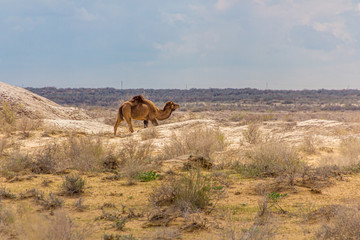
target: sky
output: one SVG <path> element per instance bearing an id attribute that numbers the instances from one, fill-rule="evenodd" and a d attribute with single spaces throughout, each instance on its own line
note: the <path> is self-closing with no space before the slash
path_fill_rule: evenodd
<path id="1" fill-rule="evenodd" d="M 0 81 L 22 87 L 40 87 L 77 88 L 81 87 L 148 88 L 160 89 L 165 88 L 247 88 L 270 89 L 360 89 L 360 0 L 180 0 L 75 0 L 0 0 Z"/>

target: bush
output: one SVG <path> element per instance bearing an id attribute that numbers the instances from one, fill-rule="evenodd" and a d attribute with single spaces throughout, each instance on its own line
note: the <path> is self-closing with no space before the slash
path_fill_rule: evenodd
<path id="1" fill-rule="evenodd" d="M 15 123 L 16 125 L 16 111 L 15 106 L 11 106 L 8 102 L 2 101 L 1 100 L 0 109 L 0 124 L 2 132 L 6 133 L 8 135 L 16 128 Z"/>
<path id="2" fill-rule="evenodd" d="M 137 174 L 137 178 L 142 182 L 146 182 L 154 180 L 156 180 L 160 175 L 155 172 L 157 171 L 150 170 L 152 171 L 144 172 L 140 172 Z"/>
<path id="3" fill-rule="evenodd" d="M 17 152 L 12 154 L 7 158 L 2 167 L 2 170 L 3 174 L 7 175 L 13 173 L 18 173 L 27 169 L 31 169 L 32 167 L 32 163 L 31 159 L 28 155 L 24 155 L 20 153 Z"/>
<path id="4" fill-rule="evenodd" d="M 104 147 L 102 141 L 98 138 L 94 139 L 91 137 L 79 137 L 71 136 L 64 145 L 65 154 L 69 162 L 68 164 L 73 168 L 77 170 L 82 172 L 95 171 L 101 168 L 106 155 Z"/>
<path id="5" fill-rule="evenodd" d="M 165 145 L 164 148 L 165 158 L 170 158 L 186 154 L 202 155 L 206 157 L 210 157 L 213 152 L 223 150 L 226 145 L 226 140 L 224 134 L 218 129 L 207 127 L 196 127 L 192 129 L 188 129 L 184 130 L 177 134 L 174 134 L 171 139 L 169 144 Z"/>
<path id="6" fill-rule="evenodd" d="M 352 165 L 357 164 L 359 163 L 360 149 L 360 140 L 357 138 L 353 137 L 349 137 L 342 140 L 340 144 L 340 151 L 343 158 L 339 161 L 336 163 L 340 166 L 348 166 Z"/>
<path id="7" fill-rule="evenodd" d="M 73 221 L 69 218 L 64 210 L 55 210 L 53 216 L 51 217 L 46 216 L 38 214 L 26 217 L 19 225 L 19 239 L 36 239 L 43 240 L 47 239 L 76 240 L 85 240 L 92 231 L 90 227 L 83 227 L 78 225 Z"/>
<path id="8" fill-rule="evenodd" d="M 293 149 L 283 143 L 265 143 L 257 146 L 253 149 L 247 153 L 250 163 L 244 164 L 238 164 L 234 167 L 241 173 L 248 177 L 287 177 L 289 181 L 290 185 L 294 185 L 295 177 L 301 174 L 305 164 L 299 157 L 297 152 Z"/>
<path id="9" fill-rule="evenodd" d="M 146 172 L 152 170 L 154 166 L 151 166 L 152 161 L 151 154 L 151 142 L 143 143 L 131 139 L 122 145 L 119 153 L 120 163 L 122 170 L 122 174 L 128 179 L 129 183 L 133 183 L 132 181 L 137 178 L 139 172 Z"/>
<path id="10" fill-rule="evenodd" d="M 36 159 L 32 167 L 32 172 L 36 173 L 37 174 L 47 174 L 54 173 L 56 170 L 57 163 L 62 161 L 60 156 L 61 154 L 61 150 L 55 143 L 50 145 L 45 146 L 43 150 L 36 156 Z"/>
<path id="11" fill-rule="evenodd" d="M 193 170 L 179 178 L 171 178 L 171 180 L 162 184 L 161 186 L 155 189 L 151 195 L 150 199 L 154 205 L 158 206 L 170 204 L 181 211 L 185 212 L 189 211 L 194 212 L 198 210 L 203 210 L 210 205 L 211 199 L 215 192 L 212 188 L 210 180 L 206 177 L 202 176 L 199 170 Z"/>
<path id="12" fill-rule="evenodd" d="M 59 208 L 63 206 L 63 200 L 52 193 L 50 192 L 46 198 L 44 194 L 45 193 L 35 190 L 33 190 L 33 194 L 36 202 L 40 205 L 46 210 L 53 210 Z"/>
<path id="13" fill-rule="evenodd" d="M 258 125 L 254 124 L 249 124 L 247 129 L 242 132 L 242 135 L 245 141 L 250 144 L 256 144 L 261 143 L 263 139 L 262 138 L 262 134 L 260 130 Z"/>
<path id="14" fill-rule="evenodd" d="M 340 208 L 335 215 L 330 223 L 324 225 L 320 228 L 316 234 L 316 239 L 321 239 L 325 240 L 329 239 L 359 239 L 360 233 L 360 211 L 358 207 L 354 207 L 352 208 Z"/>
<path id="15" fill-rule="evenodd" d="M 62 185 L 63 193 L 69 195 L 79 194 L 84 192 L 85 182 L 86 181 L 77 174 L 72 174 L 70 175 L 65 177 L 65 180 Z"/>
<path id="16" fill-rule="evenodd" d="M 159 133 L 157 129 L 155 127 L 152 127 L 144 129 L 140 132 L 141 138 L 143 141 L 146 140 L 157 138 L 159 137 Z"/>

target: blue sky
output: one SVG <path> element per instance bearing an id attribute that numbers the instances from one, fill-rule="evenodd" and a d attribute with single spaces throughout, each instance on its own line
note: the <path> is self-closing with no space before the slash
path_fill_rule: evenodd
<path id="1" fill-rule="evenodd" d="M 240 88 L 249 87 L 263 89 L 267 86 L 271 89 L 333 89 L 360 88 L 360 0 L 195 0 L 191 1 L 147 0 L 97 0 L 0 0 L 0 81 L 19 86 L 42 87 L 48 86 L 63 87 L 111 87 L 120 88 L 122 80 L 124 88 Z"/>

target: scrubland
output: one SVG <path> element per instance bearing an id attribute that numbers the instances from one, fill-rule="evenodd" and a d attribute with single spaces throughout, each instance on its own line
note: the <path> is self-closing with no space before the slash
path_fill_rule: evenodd
<path id="1" fill-rule="evenodd" d="M 360 113 L 351 111 L 337 112 L 295 112 L 207 111 L 198 112 L 188 111 L 175 112 L 171 118 L 160 123 L 160 126 L 143 129 L 141 121 L 135 123 L 135 133 L 129 135 L 125 122 L 121 123 L 118 136 L 112 136 L 112 125 L 117 113 L 102 108 L 88 109 L 88 115 L 102 122 L 102 131 L 92 132 L 76 129 L 62 129 L 60 124 L 46 124 L 40 119 L 33 119 L 17 115 L 14 108 L 3 101 L 0 116 L 0 239 L 235 239 L 357 239 L 360 234 L 360 161 Z"/>

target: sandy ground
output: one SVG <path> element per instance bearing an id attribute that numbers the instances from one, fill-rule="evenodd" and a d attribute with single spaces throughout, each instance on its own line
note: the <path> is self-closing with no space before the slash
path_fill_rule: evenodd
<path id="1" fill-rule="evenodd" d="M 260 187 L 276 180 L 272 179 L 246 179 L 229 169 L 207 171 L 203 173 L 209 175 L 213 174 L 226 175 L 228 185 L 224 197 L 217 203 L 216 208 L 211 214 L 197 213 L 175 218 L 168 227 L 148 226 L 148 218 L 153 210 L 149 201 L 149 194 L 164 181 L 138 182 L 134 185 L 128 185 L 125 179 L 107 181 L 106 177 L 113 176 L 112 172 L 95 172 L 81 175 L 87 182 L 85 192 L 80 196 L 60 196 L 64 201 L 63 208 L 74 222 L 91 229 L 89 239 L 103 239 L 104 234 L 132 235 L 140 239 L 156 239 L 156 236 L 172 236 L 171 229 L 181 234 L 181 239 L 230 239 L 226 235 L 233 230 L 240 234 L 242 229 L 248 229 L 258 216 L 259 202 L 264 198 L 259 192 Z M 35 153 L 42 147 L 52 142 L 60 142 L 73 134 L 99 137 L 110 146 L 116 147 L 132 139 L 142 142 L 152 141 L 152 152 L 160 151 L 176 134 L 201 126 L 221 131 L 226 138 L 227 146 L 224 151 L 215 153 L 214 158 L 227 156 L 230 151 L 242 151 L 249 147 L 242 134 L 249 126 L 239 122 L 223 121 L 215 116 L 223 113 L 216 112 L 209 114 L 216 117 L 205 117 L 201 113 L 190 118 L 184 117 L 187 113 L 180 112 L 168 121 L 162 122 L 156 127 L 157 135 L 149 140 L 143 140 L 143 135 L 152 130 L 152 126 L 148 129 L 143 129 L 141 123 L 136 125 L 134 133 L 129 133 L 126 124 L 122 121 L 117 136 L 113 136 L 113 127 L 91 118 L 80 109 L 63 107 L 23 89 L 8 85 L 0 82 L 0 97 L 4 100 L 20 105 L 22 113 L 34 119 L 43 119 L 44 124 L 41 130 L 31 132 L 30 137 L 24 138 L 18 131 L 7 139 L 22 152 Z M 360 175 L 351 175 L 331 179 L 331 183 L 322 188 L 320 193 L 315 194 L 307 187 L 298 186 L 281 190 L 288 196 L 281 201 L 281 206 L 288 212 L 284 214 L 274 211 L 271 218 L 278 232 L 273 239 L 293 239 L 298 240 L 311 239 L 325 220 L 321 219 L 309 223 L 306 215 L 324 206 L 335 205 L 351 205 L 360 201 L 360 192 L 356 190 L 360 185 Z M 351 136 L 359 137 L 359 122 L 342 122 L 320 119 L 312 119 L 304 121 L 266 121 L 258 123 L 264 140 L 269 139 L 281 140 L 294 147 L 300 147 L 310 135 L 316 147 L 316 153 L 311 155 L 304 154 L 304 160 L 315 164 L 323 155 L 335 153 L 342 139 Z M 28 235 L 26 239 L 37 239 L 40 227 L 36 222 L 44 223 L 52 217 L 53 212 L 43 210 L 32 198 L 26 199 L 2 199 L 1 203 L 17 212 L 16 228 Z M 23 173 L 17 181 L 10 181 L 4 176 L 0 176 L 0 186 L 19 196 L 28 190 L 35 188 L 46 193 L 58 193 L 67 173 L 49 174 L 33 174 Z M 108 211 L 128 215 L 130 210 L 143 215 L 128 220 L 123 231 L 116 230 L 112 221 L 95 220 L 104 213 L 104 203 L 113 203 L 116 207 Z M 180 156 L 173 159 L 163 160 L 163 167 L 173 169 L 177 166 L 181 167 L 188 156 Z M 206 227 L 190 232 L 181 229 L 196 221 L 204 223 Z M 78 211 L 74 205 L 81 198 L 87 207 L 84 211 Z M 0 239 L 14 239 L 12 235 L 0 231 Z M 45 221 L 35 221 L 32 216 L 46 215 Z M 18 235 L 16 239 L 25 239 L 25 235 Z M 48 186 L 42 183 L 49 181 Z"/>

